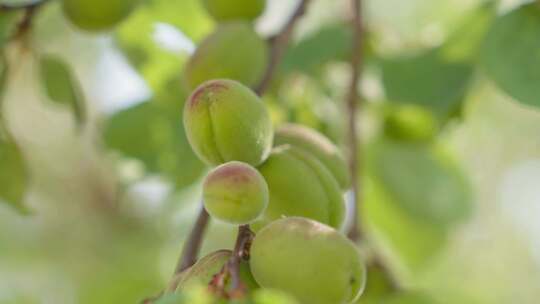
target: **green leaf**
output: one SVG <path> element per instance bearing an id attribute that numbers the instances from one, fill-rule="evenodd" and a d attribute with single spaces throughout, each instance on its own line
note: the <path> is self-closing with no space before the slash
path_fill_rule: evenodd
<path id="1" fill-rule="evenodd" d="M 414 292 L 408 291 L 410 292 L 404 292 L 389 296 L 383 299 L 380 303 L 383 304 L 434 304 L 438 303 L 434 299 L 427 295 L 420 292 Z"/>
<path id="2" fill-rule="evenodd" d="M 0 201 L 6 202 L 20 212 L 26 213 L 27 211 L 24 205 L 24 198 L 28 182 L 28 177 L 23 157 L 19 148 L 15 143 L 7 138 L 6 134 L 0 134 Z"/>
<path id="3" fill-rule="evenodd" d="M 497 15 L 497 1 L 488 1 L 481 4 L 478 8 L 474 10 L 466 16 L 454 32 L 450 36 L 443 46 L 441 50 L 446 58 L 455 62 L 475 62 L 480 55 L 481 50 L 481 46 L 488 31 L 493 21 Z"/>
<path id="4" fill-rule="evenodd" d="M 146 2 L 137 9 L 128 20 L 122 23 L 116 32 L 116 37 L 121 48 L 130 60 L 148 82 L 151 88 L 157 89 L 172 76 L 178 74 L 186 60 L 188 54 L 169 51 L 161 46 L 155 39 L 156 26 L 160 23 L 170 26 L 179 30 L 192 40 L 199 41 L 212 30 L 213 22 L 204 10 L 199 0 L 152 0 Z"/>
<path id="5" fill-rule="evenodd" d="M 323 64 L 331 61 L 344 60 L 350 52 L 352 35 L 350 27 L 345 24 L 338 24 L 326 27 L 304 39 L 287 51 L 284 58 L 282 66 L 285 71 L 297 70 L 308 73 L 320 68 Z"/>
<path id="6" fill-rule="evenodd" d="M 383 84 L 385 88 L 387 99 L 392 102 L 401 103 L 410 103 L 422 106 L 431 111 L 440 121 L 444 122 L 454 114 L 459 112 L 473 74 L 475 61 L 479 55 L 482 42 L 487 31 L 496 14 L 496 4 L 492 2 L 485 2 L 464 17 L 447 41 L 439 47 L 415 54 L 391 58 L 384 58 L 380 61 L 383 74 Z"/>
<path id="7" fill-rule="evenodd" d="M 487 75 L 503 90 L 521 103 L 534 106 L 540 107 L 540 6 L 537 2 L 520 7 L 498 18 L 489 31 L 482 49 L 481 63 Z"/>
<path id="8" fill-rule="evenodd" d="M 147 173 L 162 174 L 172 182 L 175 186 L 180 188 L 189 185 L 198 179 L 203 170 L 204 166 L 193 153 L 185 136 L 182 123 L 180 109 L 173 110 L 155 102 L 145 102 L 122 111 L 111 117 L 107 123 L 104 134 L 105 142 L 109 148 L 119 151 L 125 156 L 137 159 L 144 163 Z"/>
<path id="9" fill-rule="evenodd" d="M 86 112 L 85 103 L 81 88 L 68 65 L 59 58 L 47 55 L 43 55 L 40 59 L 40 72 L 45 90 L 49 98 L 54 102 L 65 105 L 71 108 L 78 124 L 81 125 L 85 123 L 86 119 Z"/>
<path id="10" fill-rule="evenodd" d="M 445 120 L 453 113 L 458 110 L 468 87 L 473 71 L 473 67 L 467 63 L 452 62 L 444 58 L 438 48 L 414 55 L 387 59 L 381 61 L 383 75 L 382 79 L 387 98 L 392 102 L 417 104 L 433 112 L 438 119 Z"/>
<path id="11" fill-rule="evenodd" d="M 401 143 L 388 140 L 380 143 L 374 153 L 374 173 L 388 192 L 400 206 L 405 211 L 419 220 L 446 227 L 450 226 L 467 218 L 472 208 L 472 198 L 470 186 L 457 166 L 439 155 L 429 147 L 421 145 Z"/>
<path id="12" fill-rule="evenodd" d="M 440 252 L 446 242 L 447 236 L 446 229 L 437 225 L 417 219 L 401 208 L 399 202 L 394 199 L 387 191 L 383 185 L 374 178 L 370 177 L 365 179 L 364 187 L 366 195 L 365 216 L 368 225 L 373 228 L 379 240 L 383 241 L 390 250 L 393 255 L 391 257 L 400 265 L 404 266 L 409 271 L 414 272 L 418 270 L 422 270 L 435 255 Z"/>

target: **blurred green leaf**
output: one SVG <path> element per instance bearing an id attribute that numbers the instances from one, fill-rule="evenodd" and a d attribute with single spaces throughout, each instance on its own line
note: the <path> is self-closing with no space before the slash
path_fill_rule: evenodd
<path id="1" fill-rule="evenodd" d="M 135 66 L 154 89 L 158 88 L 173 75 L 177 75 L 181 69 L 188 55 L 186 52 L 170 51 L 156 41 L 156 31 L 158 24 L 169 26 L 171 31 L 175 29 L 182 32 L 188 38 L 196 42 L 200 40 L 211 31 L 213 22 L 204 10 L 199 0 L 151 0 L 145 2 L 132 16 L 119 27 L 116 36 L 121 48 Z"/>
<path id="2" fill-rule="evenodd" d="M 401 265 L 405 265 L 409 271 L 414 272 L 423 268 L 440 250 L 446 242 L 447 236 L 446 229 L 434 224 L 419 220 L 402 209 L 397 201 L 392 198 L 382 184 L 373 178 L 365 179 L 364 187 L 366 194 L 366 220 L 382 240 L 386 243 L 393 255 Z"/>
<path id="3" fill-rule="evenodd" d="M 438 48 L 416 55 L 385 59 L 381 61 L 383 76 L 382 80 L 388 100 L 392 102 L 407 103 L 413 103 L 424 107 L 430 110 L 441 120 L 445 120 L 454 112 L 458 110 L 468 87 L 473 71 L 473 67 L 467 63 L 463 63 L 451 62 L 444 58 Z"/>
<path id="4" fill-rule="evenodd" d="M 490 29 L 482 49 L 481 63 L 488 76 L 505 92 L 524 104 L 535 106 L 540 106 L 540 22 L 540 5 L 536 3 L 531 3 L 520 7 L 498 18 Z"/>
<path id="5" fill-rule="evenodd" d="M 73 73 L 68 65 L 58 57 L 46 55 L 43 55 L 40 59 L 40 70 L 43 83 L 46 92 L 49 98 L 53 101 L 60 104 L 66 105 L 71 108 L 78 124 L 83 125 L 86 120 L 86 112 L 85 103 L 81 88 Z"/>
<path id="6" fill-rule="evenodd" d="M 383 83 L 388 101 L 400 103 L 413 103 L 424 107 L 432 112 L 439 120 L 443 122 L 454 114 L 459 112 L 473 74 L 475 61 L 479 55 L 482 42 L 489 27 L 496 15 L 496 3 L 489 1 L 483 3 L 464 17 L 459 25 L 443 45 L 420 53 L 391 58 L 384 58 L 380 61 L 383 74 Z"/>
<path id="7" fill-rule="evenodd" d="M 480 54 L 481 46 L 488 31 L 497 14 L 497 1 L 486 1 L 466 16 L 458 27 L 450 36 L 442 47 L 441 51 L 443 51 L 444 57 L 454 62 L 472 62 L 477 60 L 477 58 Z"/>
<path id="8" fill-rule="evenodd" d="M 387 276 L 383 270 L 377 265 L 368 265 L 368 278 L 365 289 L 362 295 L 355 304 L 380 304 L 380 299 L 392 293 L 393 292 L 393 288 L 391 284 L 388 280 Z"/>
<path id="9" fill-rule="evenodd" d="M 180 188 L 193 183 L 200 175 L 205 167 L 193 153 L 185 135 L 182 122 L 182 97 L 171 93 L 179 91 L 172 89 L 164 90 L 163 94 L 157 96 L 161 103 L 151 101 L 141 103 L 116 114 L 108 120 L 104 134 L 105 141 L 109 148 L 119 151 L 126 156 L 134 158 L 143 162 L 148 173 L 159 173 L 170 179 L 173 184 Z M 175 102 L 180 105 L 176 107 Z M 168 104 L 168 99 L 172 99 Z"/>
<path id="10" fill-rule="evenodd" d="M 436 304 L 437 302 L 432 298 L 422 293 L 418 292 L 405 292 L 401 293 L 384 298 L 379 304 Z"/>
<path id="11" fill-rule="evenodd" d="M 402 143 L 387 140 L 381 142 L 375 149 L 373 163 L 375 175 L 400 207 L 412 216 L 420 220 L 444 227 L 450 226 L 465 219 L 471 213 L 472 205 L 472 196 L 470 187 L 459 168 L 452 163 L 439 156 L 429 147 L 421 145 Z"/>
<path id="12" fill-rule="evenodd" d="M 28 182 L 28 177 L 23 157 L 19 148 L 13 141 L 9 140 L 7 134 L 1 134 L 2 130 L 0 128 L 0 201 L 4 201 L 22 213 L 27 211 L 24 205 L 24 198 Z"/>
<path id="13" fill-rule="evenodd" d="M 338 24 L 329 26 L 323 28 L 314 34 L 302 40 L 287 51 L 283 60 L 282 66 L 286 72 L 294 70 L 298 70 L 306 73 L 310 73 L 320 68 L 326 63 L 336 60 L 344 60 L 350 52 L 352 35 L 350 28 L 347 24 Z"/>

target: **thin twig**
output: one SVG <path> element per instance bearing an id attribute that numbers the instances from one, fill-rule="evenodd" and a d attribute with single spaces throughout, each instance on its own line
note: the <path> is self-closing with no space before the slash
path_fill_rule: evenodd
<path id="1" fill-rule="evenodd" d="M 281 61 L 291 37 L 296 24 L 305 13 L 310 0 L 302 0 L 282 30 L 272 39 L 272 43 L 269 64 L 260 84 L 255 88 L 255 92 L 259 95 L 262 95 L 268 88 L 278 66 Z"/>
<path id="2" fill-rule="evenodd" d="M 358 242 L 364 239 L 364 233 L 360 221 L 362 217 L 362 204 L 360 172 L 362 168 L 359 156 L 360 151 L 359 146 L 360 139 L 357 130 L 357 119 L 358 109 L 361 105 L 362 100 L 358 90 L 358 85 L 362 75 L 363 57 L 363 50 L 364 36 L 362 14 L 362 0 L 351 0 L 353 12 L 352 26 L 353 28 L 353 44 L 350 64 L 351 72 L 351 76 L 347 98 L 348 126 L 349 132 L 348 136 L 349 146 L 349 163 L 352 187 L 351 188 L 353 200 L 353 221 L 347 236 L 354 242 Z M 384 273 L 391 287 L 394 291 L 398 291 L 402 288 L 398 280 L 380 255 L 374 254 L 370 262 L 370 265 L 379 269 Z"/>
<path id="3" fill-rule="evenodd" d="M 194 226 L 186 242 L 180 259 L 176 267 L 175 274 L 177 274 L 192 266 L 196 261 L 202 244 L 202 240 L 207 227 L 209 219 L 209 215 L 205 209 L 202 206 Z"/>
<path id="4" fill-rule="evenodd" d="M 178 283 L 179 274 L 193 265 L 197 260 L 204 236 L 206 230 L 208 226 L 209 219 L 209 215 L 202 205 L 195 223 L 185 243 L 184 244 L 182 252 L 178 261 L 171 279 L 166 290 L 151 298 L 146 299 L 141 303 L 152 303 L 156 299 L 160 297 L 163 293 L 176 290 Z"/>
<path id="5" fill-rule="evenodd" d="M 353 221 L 350 229 L 348 233 L 348 237 L 355 242 L 359 241 L 362 237 L 362 229 L 358 222 L 360 217 L 362 198 L 361 200 L 360 188 L 359 171 L 361 168 L 359 161 L 359 151 L 358 144 L 359 138 L 357 130 L 357 112 L 360 101 L 358 90 L 358 83 L 361 78 L 361 72 L 363 61 L 363 39 L 362 14 L 362 7 L 361 0 L 352 0 L 353 18 L 352 22 L 353 30 L 353 42 L 350 66 L 351 74 L 349 89 L 347 96 L 348 128 L 349 132 L 348 136 L 349 150 L 349 164 L 352 187 L 351 187 L 353 203 L 353 207 L 352 211 Z"/>

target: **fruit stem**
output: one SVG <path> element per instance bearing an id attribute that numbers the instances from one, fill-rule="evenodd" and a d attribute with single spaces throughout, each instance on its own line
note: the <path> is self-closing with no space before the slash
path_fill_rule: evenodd
<path id="1" fill-rule="evenodd" d="M 249 252 L 254 235 L 254 233 L 250 230 L 249 225 L 241 225 L 238 230 L 238 234 L 234 250 L 228 263 L 228 267 L 231 278 L 231 288 L 233 292 L 242 288 L 242 283 L 240 279 L 240 270 L 239 270 L 241 259 L 249 259 Z"/>
<path id="2" fill-rule="evenodd" d="M 288 44 L 292 36 L 293 31 L 297 23 L 305 13 L 310 0 L 302 0 L 281 31 L 272 39 L 272 43 L 269 63 L 261 81 L 254 91 L 259 95 L 262 95 L 268 88 L 276 70 L 284 54 Z"/>
<path id="3" fill-rule="evenodd" d="M 352 213 L 353 219 L 352 224 L 348 233 L 348 237 L 354 242 L 360 241 L 363 237 L 363 232 L 359 223 L 362 202 L 361 198 L 359 172 L 361 168 L 359 160 L 359 136 L 357 128 L 357 115 L 358 107 L 361 106 L 361 98 L 358 91 L 359 82 L 361 78 L 361 73 L 363 62 L 363 45 L 364 35 L 362 23 L 362 5 L 361 0 L 352 0 L 353 17 L 352 21 L 353 33 L 354 33 L 350 65 L 351 71 L 351 75 L 348 94 L 346 98 L 348 118 L 349 167 L 350 171 L 352 188 L 351 186 L 353 205 Z"/>
<path id="4" fill-rule="evenodd" d="M 246 293 L 246 287 L 240 277 L 240 264 L 242 260 L 249 260 L 249 253 L 252 241 L 254 237 L 254 233 L 250 230 L 249 225 L 239 225 L 237 237 L 234 249 L 228 262 L 224 265 L 219 273 L 215 275 L 209 285 L 210 289 L 215 295 L 228 299 L 240 299 L 244 297 Z M 230 289 L 227 290 L 226 282 L 230 280 Z"/>

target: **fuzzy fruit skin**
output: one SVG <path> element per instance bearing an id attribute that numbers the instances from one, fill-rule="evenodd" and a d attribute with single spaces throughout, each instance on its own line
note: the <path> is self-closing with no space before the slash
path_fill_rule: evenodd
<path id="1" fill-rule="evenodd" d="M 191 89 L 193 89 L 205 81 L 213 79 L 223 78 L 236 80 L 247 86 L 251 87 L 259 83 L 267 66 L 268 58 L 268 47 L 265 41 L 259 37 L 257 33 L 252 29 L 251 25 L 245 22 L 231 22 L 220 24 L 214 33 L 210 34 L 199 46 L 186 65 L 184 76 L 187 86 Z"/>
<path id="2" fill-rule="evenodd" d="M 219 166 L 210 172 L 205 179 L 203 186 L 203 199 L 204 205 L 209 214 L 213 217 L 226 222 L 239 225 L 247 224 L 258 218 L 264 211 L 268 205 L 269 197 L 269 193 L 267 183 L 259 172 L 248 164 L 236 161 L 232 161 Z"/>
<path id="3" fill-rule="evenodd" d="M 337 180 L 342 190 L 347 189 L 350 185 L 350 178 L 347 163 L 344 157 L 337 147 L 330 140 L 320 133 L 310 128 L 297 124 L 285 124 L 276 130 L 274 141 L 275 146 L 286 144 L 289 144 L 302 149 L 311 154 L 324 164 Z"/>
<path id="4" fill-rule="evenodd" d="M 232 20 L 253 20 L 262 14 L 266 5 L 266 0 L 203 0 L 203 4 L 208 12 L 215 20 L 220 22 Z"/>
<path id="5" fill-rule="evenodd" d="M 304 218 L 292 217 L 275 221 L 261 230 L 256 236 L 252 244 L 250 265 L 254 277 L 261 287 L 277 289 L 284 291 L 294 296 L 303 304 L 342 304 L 354 302 L 363 291 L 366 280 L 366 270 L 362 259 L 354 244 L 341 234 L 329 226 Z"/>
<path id="6" fill-rule="evenodd" d="M 138 0 L 63 0 L 62 7 L 65 15 L 74 25 L 81 29 L 89 31 L 101 31 L 109 29 L 113 27 L 128 16 L 140 1 Z"/>
<path id="7" fill-rule="evenodd" d="M 248 88 L 236 81 L 221 79 L 206 82 L 197 88 L 188 99 L 185 105 L 183 120 L 188 141 L 199 158 L 209 165 L 217 165 L 234 160 L 244 162 L 254 166 L 261 164 L 270 153 L 273 137 L 272 123 L 269 113 L 259 97 Z"/>
<path id="8" fill-rule="evenodd" d="M 190 268 L 185 271 L 185 273 L 179 283 L 177 290 L 188 288 L 198 285 L 208 285 L 212 280 L 214 276 L 219 273 L 230 258 L 232 253 L 230 250 L 219 250 L 209 254 L 202 258 Z M 242 262 L 240 265 L 240 276 L 242 281 L 250 291 L 258 288 L 258 285 L 252 277 L 250 268 L 248 262 Z"/>
<path id="9" fill-rule="evenodd" d="M 314 157 L 300 149 L 289 145 L 284 145 L 274 149 L 265 163 L 258 168 L 267 182 L 270 194 L 270 201 L 261 221 L 256 222 L 253 228 L 256 230 L 272 221 L 285 216 L 300 216 L 313 219 L 338 229 L 342 225 L 345 211 L 344 200 L 337 182 L 325 166 Z"/>

